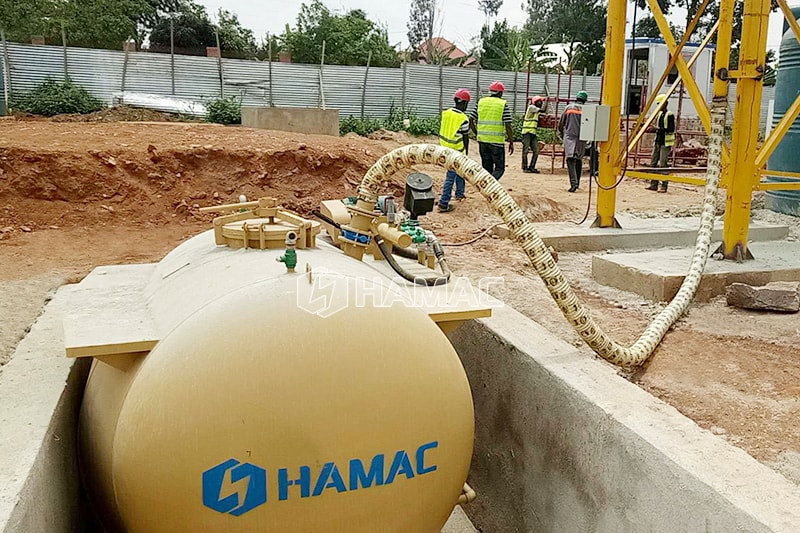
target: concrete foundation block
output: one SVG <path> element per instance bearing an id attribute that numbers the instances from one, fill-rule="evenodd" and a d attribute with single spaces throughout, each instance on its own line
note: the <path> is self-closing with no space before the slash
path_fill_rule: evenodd
<path id="1" fill-rule="evenodd" d="M 601 284 L 635 293 L 654 301 L 669 301 L 675 296 L 687 273 L 694 249 L 688 248 L 631 253 L 600 254 L 592 256 L 592 274 L 595 280 Z M 695 301 L 704 302 L 724 294 L 727 286 L 733 283 L 741 283 L 758 286 L 777 281 L 800 281 L 800 242 L 765 242 L 751 243 L 748 248 L 756 258 L 741 263 L 709 259 L 695 297 Z M 713 251 L 717 246 L 711 245 Z"/>
<path id="2" fill-rule="evenodd" d="M 17 348 L 13 357 L 0 374 L 0 482 L 0 533 L 11 533 L 80 531 L 81 507 L 80 499 L 81 489 L 76 452 L 78 415 L 84 384 L 89 371 L 89 361 L 78 361 L 67 359 L 64 352 L 62 319 L 68 308 L 68 295 L 74 288 L 67 286 L 61 288 Z"/>
<path id="3" fill-rule="evenodd" d="M 694 422 L 617 374 L 614 368 L 577 350 L 509 307 L 496 309 L 491 318 L 467 322 L 450 335 L 464 366 L 473 392 L 476 419 L 474 456 L 468 482 L 479 496 L 464 508 L 479 531 L 556 533 L 569 532 L 776 532 L 795 533 L 800 530 L 800 490 L 795 484 Z"/>
<path id="4" fill-rule="evenodd" d="M 339 136 L 339 115 L 338 110 L 328 110 L 308 108 L 246 107 L 242 107 L 242 125 L 245 127 L 301 133 Z"/>
<path id="5" fill-rule="evenodd" d="M 694 245 L 700 223 L 698 217 L 670 218 L 637 218 L 623 213 L 616 216 L 623 228 L 591 228 L 591 220 L 581 225 L 577 225 L 570 222 L 536 223 L 535 227 L 545 244 L 560 252 L 581 251 L 599 251 L 613 249 L 650 249 L 660 247 L 681 247 Z M 788 226 L 754 221 L 750 225 L 749 236 L 750 241 L 769 241 L 786 239 L 789 232 Z M 712 238 L 716 240 L 722 240 L 722 224 L 718 223 Z M 507 227 L 504 235 L 496 231 L 497 236 L 508 237 Z"/>
<path id="6" fill-rule="evenodd" d="M 760 287 L 755 287 L 741 283 L 734 283 L 726 288 L 726 299 L 728 305 L 745 309 L 764 310 L 783 312 L 800 312 L 800 282 L 774 282 Z"/>

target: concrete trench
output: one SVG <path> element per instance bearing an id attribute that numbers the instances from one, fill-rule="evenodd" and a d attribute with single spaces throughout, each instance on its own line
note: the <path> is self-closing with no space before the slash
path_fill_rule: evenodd
<path id="1" fill-rule="evenodd" d="M 462 360 L 471 384 L 476 412 L 476 442 L 469 481 L 479 497 L 464 509 L 479 530 L 486 532 L 643 531 L 793 532 L 800 530 L 800 489 L 741 450 L 702 429 L 680 413 L 618 375 L 608 364 L 589 358 L 510 308 L 499 308 L 492 318 L 469 322 L 450 335 Z M 75 446 L 76 420 L 89 362 L 64 358 L 62 321 L 72 286 L 62 287 L 34 324 L 0 377 L 0 529 L 2 533 L 92 531 L 92 519 L 81 492 Z M 445 532 L 474 531 L 461 515 Z"/>

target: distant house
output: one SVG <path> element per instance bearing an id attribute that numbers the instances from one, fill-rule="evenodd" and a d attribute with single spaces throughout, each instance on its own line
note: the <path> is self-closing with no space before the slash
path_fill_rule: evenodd
<path id="1" fill-rule="evenodd" d="M 422 64 L 440 64 L 464 66 L 476 65 L 476 59 L 459 48 L 447 39 L 440 37 L 436 37 L 424 42 L 419 47 L 417 57 L 418 62 Z"/>

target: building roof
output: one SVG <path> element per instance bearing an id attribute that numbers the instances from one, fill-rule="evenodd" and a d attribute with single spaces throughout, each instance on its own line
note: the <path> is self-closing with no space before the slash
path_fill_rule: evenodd
<path id="1" fill-rule="evenodd" d="M 637 46 L 643 44 L 655 44 L 666 45 L 664 39 L 658 38 L 650 38 L 638 37 L 635 39 L 635 43 Z M 684 47 L 689 47 L 696 48 L 701 46 L 701 43 L 693 43 L 689 42 L 684 45 Z M 634 39 L 627 38 L 625 42 L 627 46 L 634 43 Z M 712 44 L 708 44 L 706 48 L 711 49 L 715 49 L 715 46 Z"/>
<path id="2" fill-rule="evenodd" d="M 428 61 L 429 56 L 434 55 L 440 56 L 446 54 L 447 58 L 450 62 L 456 62 L 464 58 L 467 58 L 463 64 L 470 65 L 475 63 L 475 57 L 467 57 L 469 55 L 450 41 L 442 37 L 433 37 L 430 41 L 426 41 L 420 44 L 419 49 L 419 62 L 423 64 L 437 61 Z M 429 50 L 434 51 L 434 54 L 429 54 Z"/>

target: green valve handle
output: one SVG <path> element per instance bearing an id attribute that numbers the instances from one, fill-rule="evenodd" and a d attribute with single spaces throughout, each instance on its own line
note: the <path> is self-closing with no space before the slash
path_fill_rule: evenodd
<path id="1" fill-rule="evenodd" d="M 286 241 L 287 247 L 283 255 L 275 260 L 285 264 L 288 272 L 295 272 L 295 268 L 297 265 L 297 254 L 296 250 L 297 234 L 293 231 L 287 232 Z"/>
<path id="2" fill-rule="evenodd" d="M 401 231 L 405 232 L 412 237 L 412 242 L 418 244 L 423 243 L 427 241 L 427 237 L 424 230 L 415 224 L 409 224 L 407 223 L 400 226 Z"/>
<path id="3" fill-rule="evenodd" d="M 284 254 L 284 255 L 278 258 L 279 262 L 285 263 L 287 270 L 293 272 L 297 264 L 297 255 L 296 250 L 292 249 L 287 249 Z"/>

